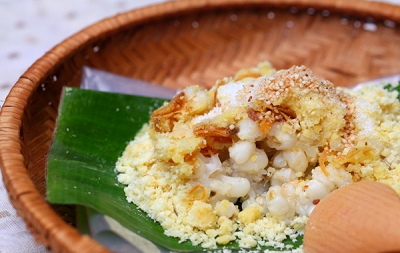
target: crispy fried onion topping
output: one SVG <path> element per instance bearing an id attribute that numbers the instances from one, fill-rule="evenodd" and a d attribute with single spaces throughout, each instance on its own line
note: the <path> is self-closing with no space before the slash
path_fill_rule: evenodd
<path id="1" fill-rule="evenodd" d="M 278 106 L 266 105 L 267 110 L 264 112 L 257 111 L 252 108 L 249 108 L 247 112 L 248 117 L 252 120 L 258 123 L 259 129 L 264 133 L 268 133 L 272 125 L 275 121 L 288 121 L 297 117 L 294 111 L 289 108 L 282 107 Z"/>
<path id="2" fill-rule="evenodd" d="M 175 96 L 168 104 L 157 109 L 152 113 L 150 122 L 152 122 L 152 127 L 158 132 L 171 132 L 173 128 L 175 122 L 179 121 L 178 117 L 186 102 L 185 95 L 182 91 L 181 93 Z"/>

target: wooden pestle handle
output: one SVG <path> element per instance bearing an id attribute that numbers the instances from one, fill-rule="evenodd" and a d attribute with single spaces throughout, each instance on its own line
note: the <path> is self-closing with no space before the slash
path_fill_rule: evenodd
<path id="1" fill-rule="evenodd" d="M 381 183 L 369 181 L 364 181 L 351 184 L 338 189 L 334 191 L 321 201 L 315 208 L 310 217 L 305 229 L 304 240 L 304 249 L 306 253 L 321 252 L 400 252 L 400 199 L 396 192 L 390 187 Z"/>

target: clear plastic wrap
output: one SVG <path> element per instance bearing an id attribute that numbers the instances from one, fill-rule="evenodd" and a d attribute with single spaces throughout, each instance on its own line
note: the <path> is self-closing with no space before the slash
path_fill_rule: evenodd
<path id="1" fill-rule="evenodd" d="M 138 79 L 134 79 L 118 75 L 108 72 L 92 68 L 85 66 L 83 69 L 83 74 L 81 84 L 81 88 L 101 91 L 108 92 L 112 92 L 130 94 L 142 96 L 147 96 L 170 99 L 178 92 L 174 89 L 163 86 L 150 83 Z"/>

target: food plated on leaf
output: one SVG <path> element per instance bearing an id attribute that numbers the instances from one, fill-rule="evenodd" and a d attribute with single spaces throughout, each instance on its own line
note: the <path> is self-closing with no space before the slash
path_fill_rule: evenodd
<path id="1" fill-rule="evenodd" d="M 351 183 L 366 180 L 378 181 L 387 184 L 400 194 L 400 104 L 396 85 L 366 85 L 356 90 L 337 87 L 329 81 L 314 76 L 311 70 L 304 66 L 294 66 L 288 69 L 276 70 L 266 61 L 253 68 L 242 69 L 234 76 L 218 80 L 212 88 L 206 89 L 196 86 L 189 86 L 152 113 L 150 120 L 128 145 L 116 164 L 119 182 L 125 185 L 124 191 L 128 202 L 132 202 L 162 226 L 166 235 L 209 249 L 237 241 L 240 248 L 254 248 L 262 246 L 271 246 L 275 248 L 289 249 L 294 246 L 282 243 L 288 238 L 295 242 L 302 234 L 309 216 L 317 204 L 332 191 Z"/>

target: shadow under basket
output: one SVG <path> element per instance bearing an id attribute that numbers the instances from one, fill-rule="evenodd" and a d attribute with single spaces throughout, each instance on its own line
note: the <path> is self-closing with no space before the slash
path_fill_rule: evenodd
<path id="1" fill-rule="evenodd" d="M 288 68 L 294 65 L 304 65 L 310 68 L 316 76 L 328 79 L 338 86 L 348 86 L 367 80 L 400 72 L 400 8 L 377 2 L 338 0 L 215 0 L 205 0 L 191 1 L 185 0 L 169 2 L 123 13 L 101 21 L 79 32 L 57 45 L 31 66 L 19 79 L 12 89 L 3 106 L 0 119 L 0 156 L 3 179 L 12 203 L 38 241 L 45 244 L 52 252 L 102 252 L 107 250 L 88 236 L 81 235 L 75 228 L 74 211 L 71 206 L 52 206 L 45 201 L 45 175 L 46 155 L 50 146 L 57 116 L 61 90 L 64 85 L 79 87 L 81 79 L 83 65 L 170 87 L 179 88 L 196 84 L 206 88 L 212 86 L 217 79 L 232 75 L 240 68 L 253 66 L 268 59 L 276 69 Z"/>

